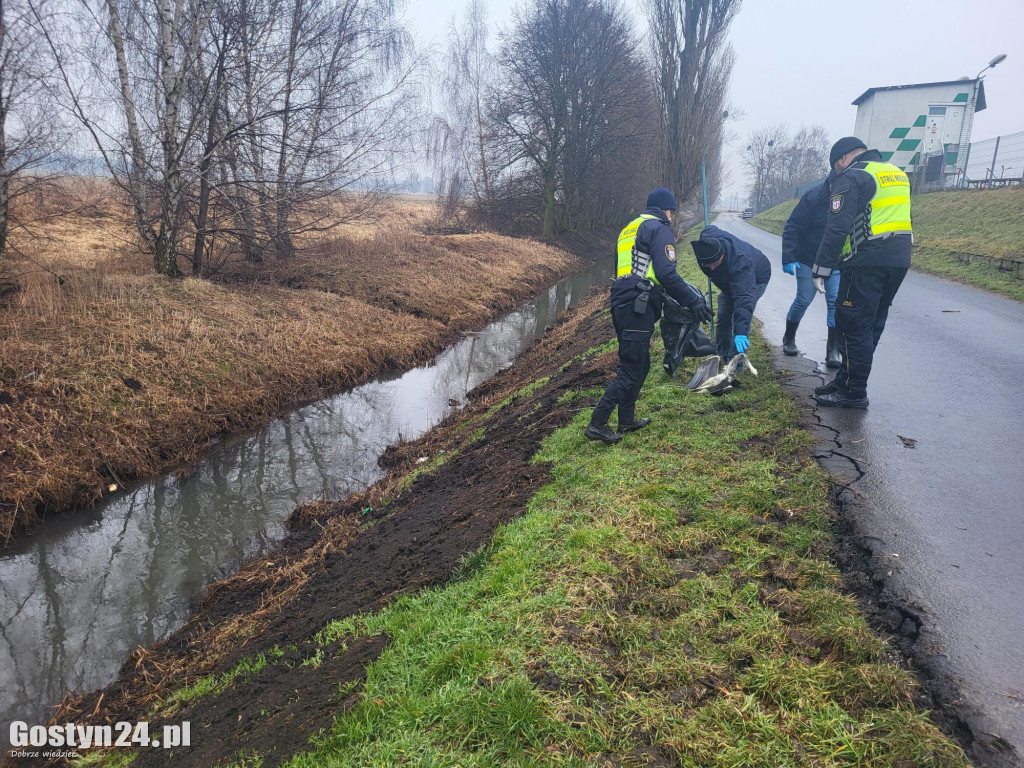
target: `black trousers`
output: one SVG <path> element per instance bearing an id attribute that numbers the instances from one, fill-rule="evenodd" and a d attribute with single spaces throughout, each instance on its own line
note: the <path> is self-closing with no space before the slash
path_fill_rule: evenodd
<path id="1" fill-rule="evenodd" d="M 657 317 L 650 312 L 644 315 L 637 315 L 631 304 L 612 308 L 612 318 L 618 340 L 618 352 L 619 362 L 615 376 L 607 386 L 604 395 L 592 414 L 591 423 L 597 425 L 607 424 L 613 410 L 618 407 L 618 425 L 631 423 L 635 417 L 635 405 L 650 368 L 650 343 Z"/>
<path id="2" fill-rule="evenodd" d="M 836 374 L 836 382 L 844 393 L 854 397 L 865 396 L 875 350 L 886 324 L 889 308 L 908 270 L 904 268 L 852 267 L 841 271 L 839 294 L 837 298 L 835 319 L 843 365 Z"/>

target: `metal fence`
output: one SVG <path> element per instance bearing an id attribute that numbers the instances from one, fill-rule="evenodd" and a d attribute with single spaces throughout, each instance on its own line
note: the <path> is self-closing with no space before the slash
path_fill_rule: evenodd
<path id="1" fill-rule="evenodd" d="M 1024 184 L 1024 131 L 968 144 L 961 163 L 954 166 L 945 166 L 947 155 L 943 153 L 914 159 L 920 164 L 918 168 L 907 167 L 915 193 L 955 188 L 991 188 Z M 809 189 L 823 181 L 824 177 L 780 191 L 755 209 L 759 213 L 789 200 L 798 199 Z"/>
<path id="2" fill-rule="evenodd" d="M 1024 179 L 1024 132 L 1019 132 L 969 144 L 965 154 L 965 162 L 954 172 L 951 187 L 981 187 L 1004 186 L 1012 184 L 1020 185 Z"/>

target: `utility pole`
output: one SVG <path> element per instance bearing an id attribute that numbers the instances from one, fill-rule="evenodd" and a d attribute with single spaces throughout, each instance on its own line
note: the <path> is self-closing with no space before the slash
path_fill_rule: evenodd
<path id="1" fill-rule="evenodd" d="M 714 304 L 713 287 L 710 275 L 708 277 L 708 303 L 712 316 L 709 322 L 709 338 L 713 341 L 715 337 Z M 702 162 L 702 181 L 704 224 L 705 229 L 709 225 L 708 217 L 707 186 L 706 175 L 706 166 Z"/>

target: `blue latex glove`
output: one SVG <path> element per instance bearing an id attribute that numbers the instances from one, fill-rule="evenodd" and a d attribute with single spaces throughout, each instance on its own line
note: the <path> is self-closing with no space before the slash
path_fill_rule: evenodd
<path id="1" fill-rule="evenodd" d="M 738 353 L 745 353 L 750 345 L 748 337 L 745 335 L 736 335 L 734 338 L 734 343 Z"/>
<path id="2" fill-rule="evenodd" d="M 792 262 L 783 264 L 783 271 L 787 274 L 795 276 L 796 272 L 796 262 Z"/>

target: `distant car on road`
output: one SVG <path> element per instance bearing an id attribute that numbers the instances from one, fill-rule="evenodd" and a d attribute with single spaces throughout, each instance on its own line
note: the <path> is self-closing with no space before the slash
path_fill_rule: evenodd
<path id="1" fill-rule="evenodd" d="M 746 219 L 751 218 L 755 215 L 755 209 L 752 207 L 748 207 L 743 210 L 742 214 L 742 218 Z"/>

